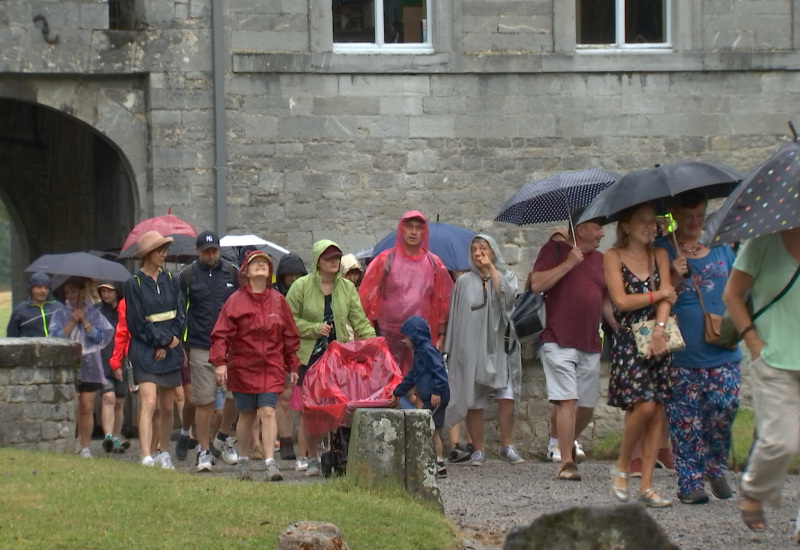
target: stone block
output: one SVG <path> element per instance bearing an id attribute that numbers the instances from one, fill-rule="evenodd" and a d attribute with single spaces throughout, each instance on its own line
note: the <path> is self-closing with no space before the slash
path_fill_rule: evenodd
<path id="1" fill-rule="evenodd" d="M 432 150 L 426 151 L 411 151 L 408 155 L 408 161 L 407 168 L 410 173 L 418 172 L 432 172 L 437 171 L 439 167 L 438 156 L 437 152 Z"/>
<path id="2" fill-rule="evenodd" d="M 341 530 L 336 526 L 330 523 L 311 521 L 292 522 L 280 535 L 276 550 L 350 550 L 344 539 Z"/>
<path id="3" fill-rule="evenodd" d="M 436 456 L 434 444 L 434 427 L 432 415 L 428 410 L 404 410 L 405 422 L 405 484 L 407 492 L 422 502 L 431 504 L 443 513 L 444 512 L 441 494 L 435 474 L 435 462 Z"/>
<path id="4" fill-rule="evenodd" d="M 38 400 L 38 386 L 22 385 L 16 385 L 14 386 L 8 386 L 8 391 L 7 398 L 9 403 L 29 402 Z"/>
<path id="5" fill-rule="evenodd" d="M 83 3 L 80 6 L 80 28 L 87 29 L 109 29 L 109 11 L 106 3 L 95 3 L 91 4 Z"/>
<path id="6" fill-rule="evenodd" d="M 402 411 L 393 409 L 358 409 L 354 412 L 348 453 L 347 476 L 359 483 L 369 485 L 394 484 L 400 487 L 405 487 L 405 417 Z"/>
<path id="7" fill-rule="evenodd" d="M 268 52 L 272 53 L 281 52 L 299 52 L 308 50 L 309 41 L 307 32 L 261 31 L 257 32 L 249 31 L 235 31 L 231 33 L 231 50 L 243 52 Z"/>
<path id="8" fill-rule="evenodd" d="M 32 339 L 22 338 L 2 338 L 0 341 L 0 368 L 5 367 L 9 367 L 28 366 L 34 364 L 35 356 L 35 348 Z"/>

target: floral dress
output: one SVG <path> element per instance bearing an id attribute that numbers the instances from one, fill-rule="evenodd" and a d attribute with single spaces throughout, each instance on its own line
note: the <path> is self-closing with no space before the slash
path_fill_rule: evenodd
<path id="1" fill-rule="evenodd" d="M 630 311 L 620 311 L 614 308 L 614 316 L 619 325 L 614 331 L 612 339 L 610 378 L 607 400 L 609 405 L 626 409 L 637 402 L 663 402 L 670 396 L 670 385 L 669 368 L 672 358 L 670 353 L 659 358 L 647 359 L 639 354 L 633 337 L 629 329 L 634 323 L 655 319 L 655 305 L 649 305 L 641 309 Z M 628 269 L 625 263 L 621 263 L 623 282 L 626 294 L 646 293 L 658 288 L 660 284 L 658 269 L 654 270 L 654 274 L 642 281 Z M 654 286 L 650 283 L 654 278 Z"/>

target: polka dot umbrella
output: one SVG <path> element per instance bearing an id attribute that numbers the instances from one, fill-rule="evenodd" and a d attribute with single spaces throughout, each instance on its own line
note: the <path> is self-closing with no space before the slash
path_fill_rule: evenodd
<path id="1" fill-rule="evenodd" d="M 796 140 L 786 145 L 744 179 L 733 191 L 720 209 L 708 216 L 700 242 L 710 246 L 736 242 L 762 235 L 800 227 L 800 141 Z"/>
<path id="2" fill-rule="evenodd" d="M 562 221 L 568 220 L 573 210 L 587 205 L 604 189 L 620 179 L 620 175 L 597 168 L 593 168 L 581 171 L 558 173 L 543 179 L 527 183 L 513 196 L 507 200 L 495 220 L 521 225 Z"/>

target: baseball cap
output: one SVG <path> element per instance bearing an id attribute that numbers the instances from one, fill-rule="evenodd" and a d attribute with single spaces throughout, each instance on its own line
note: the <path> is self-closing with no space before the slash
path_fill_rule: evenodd
<path id="1" fill-rule="evenodd" d="M 207 250 L 211 248 L 220 248 L 219 238 L 213 231 L 207 230 L 199 234 L 196 241 L 196 246 L 198 250 L 203 251 Z"/>
<path id="2" fill-rule="evenodd" d="M 342 256 L 342 251 L 338 247 L 334 245 L 329 245 L 320 255 L 320 259 L 327 259 L 331 258 L 335 256 Z"/>

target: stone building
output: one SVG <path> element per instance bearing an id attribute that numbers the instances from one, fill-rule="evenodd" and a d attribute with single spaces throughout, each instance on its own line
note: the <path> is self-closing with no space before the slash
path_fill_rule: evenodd
<path id="1" fill-rule="evenodd" d="M 6 0 L 0 3 L 0 197 L 9 209 L 15 230 L 15 291 L 24 292 L 22 267 L 43 252 L 118 248 L 134 221 L 171 211 L 200 228 L 256 233 L 309 257 L 312 241 L 329 236 L 350 250 L 373 245 L 407 209 L 418 208 L 432 218 L 487 231 L 506 244 L 508 257 L 524 274 L 535 254 L 544 228 L 518 228 L 491 222 L 504 200 L 526 181 L 558 171 L 598 166 L 622 172 L 659 163 L 691 159 L 720 160 L 748 172 L 777 147 L 800 100 L 800 0 L 593 0 L 212 0 Z"/>

